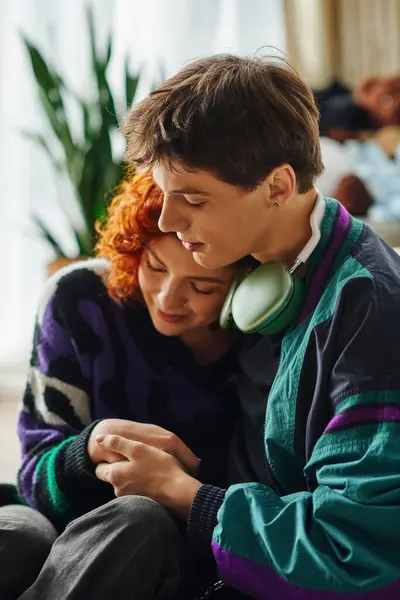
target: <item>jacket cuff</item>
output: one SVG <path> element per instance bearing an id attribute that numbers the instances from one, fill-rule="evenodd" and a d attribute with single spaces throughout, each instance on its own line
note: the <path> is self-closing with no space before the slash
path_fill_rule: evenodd
<path id="1" fill-rule="evenodd" d="M 224 501 L 226 490 L 215 486 L 205 484 L 199 490 L 195 497 L 190 510 L 187 525 L 187 539 L 199 557 L 205 558 L 209 558 L 212 553 L 211 543 L 213 532 L 217 524 L 217 514 Z"/>

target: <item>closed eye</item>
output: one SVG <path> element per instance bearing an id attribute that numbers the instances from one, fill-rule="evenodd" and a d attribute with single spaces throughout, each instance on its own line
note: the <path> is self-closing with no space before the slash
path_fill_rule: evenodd
<path id="1" fill-rule="evenodd" d="M 165 272 L 165 269 L 163 268 L 158 268 L 151 264 L 152 263 L 148 260 L 150 259 L 146 259 L 146 265 L 150 271 L 155 272 Z"/>
<path id="2" fill-rule="evenodd" d="M 204 206 L 206 204 L 205 200 L 204 202 L 196 203 L 188 202 L 189 205 L 194 208 L 198 208 Z"/>
<path id="3" fill-rule="evenodd" d="M 198 288 L 194 282 L 191 282 L 191 285 L 194 291 L 199 294 L 204 295 L 211 295 L 215 293 L 216 291 L 216 289 L 208 290 L 202 290 Z"/>
<path id="4" fill-rule="evenodd" d="M 206 201 L 199 201 L 199 199 L 196 195 L 196 200 L 194 201 L 189 197 L 191 196 L 185 196 L 185 198 L 188 204 L 193 207 L 200 207 L 205 205 L 206 203 Z"/>

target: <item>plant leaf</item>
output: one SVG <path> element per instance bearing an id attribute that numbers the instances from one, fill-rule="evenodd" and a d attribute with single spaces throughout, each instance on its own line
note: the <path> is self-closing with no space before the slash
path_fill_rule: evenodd
<path id="1" fill-rule="evenodd" d="M 103 216 L 106 212 L 109 194 L 112 189 L 116 187 L 120 180 L 122 165 L 119 163 L 115 163 L 112 159 L 110 135 L 108 128 L 103 128 L 85 155 L 84 167 L 82 173 L 82 177 L 79 187 L 79 194 L 87 228 L 91 236 L 92 242 L 95 238 L 95 224 L 97 220 Z"/>
<path id="2" fill-rule="evenodd" d="M 49 120 L 55 134 L 61 143 L 68 161 L 75 151 L 75 147 L 70 130 L 61 93 L 61 88 L 65 87 L 61 76 L 57 73 L 50 70 L 38 49 L 25 38 L 22 39 L 28 52 L 39 93 L 40 100 Z"/>
<path id="3" fill-rule="evenodd" d="M 126 103 L 126 107 L 128 110 L 131 106 L 133 104 L 137 89 L 140 78 L 140 71 L 135 75 L 130 75 L 129 62 L 128 56 L 125 61 L 125 81 Z"/>
<path id="4" fill-rule="evenodd" d="M 58 243 L 53 236 L 49 230 L 47 226 L 41 219 L 38 215 L 32 213 L 31 218 L 42 237 L 49 243 L 57 257 L 65 257 L 65 254 Z"/>
<path id="5" fill-rule="evenodd" d="M 111 35 L 109 35 L 107 43 L 107 48 L 105 62 L 105 67 L 107 67 L 110 61 L 112 55 L 112 51 L 113 47 L 112 39 Z"/>
<path id="6" fill-rule="evenodd" d="M 74 229 L 73 232 L 77 245 L 79 249 L 79 255 L 82 256 L 87 256 L 87 257 L 91 256 L 93 248 L 92 247 L 91 241 L 87 233 L 86 229 L 82 230 L 78 230 Z"/>
<path id="7" fill-rule="evenodd" d="M 48 144 L 45 138 L 42 134 L 25 131 L 21 131 L 22 135 L 42 148 L 48 156 L 50 160 L 53 167 L 57 172 L 62 172 L 63 166 L 60 162 L 58 162 Z"/>
<path id="8" fill-rule="evenodd" d="M 114 101 L 107 79 L 106 73 L 109 61 L 111 57 L 112 49 L 111 36 L 109 40 L 106 60 L 101 59 L 97 52 L 96 41 L 96 36 L 94 22 L 93 11 L 91 7 L 88 7 L 87 14 L 91 52 L 92 68 L 96 83 L 98 94 L 98 104 L 101 120 L 106 123 L 107 127 L 118 127 L 119 124 Z M 108 58 L 108 52 L 110 52 L 110 57 Z"/>
<path id="9" fill-rule="evenodd" d="M 113 96 L 108 83 L 105 70 L 101 62 L 96 62 L 94 65 L 96 81 L 98 90 L 99 106 L 102 125 L 108 129 L 118 127 L 119 123 L 114 101 Z"/>
<path id="10" fill-rule="evenodd" d="M 95 37 L 94 17 L 93 12 L 93 8 L 89 3 L 86 8 L 86 14 L 88 26 L 90 47 L 92 59 L 97 56 Z"/>

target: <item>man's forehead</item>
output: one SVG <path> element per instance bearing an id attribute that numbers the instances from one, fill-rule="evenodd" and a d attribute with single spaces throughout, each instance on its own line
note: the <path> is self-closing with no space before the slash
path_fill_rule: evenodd
<path id="1" fill-rule="evenodd" d="M 207 185 L 207 174 L 201 171 L 188 171 L 182 168 L 169 169 L 163 166 L 156 166 L 153 170 L 153 178 L 156 185 L 163 191 L 167 193 L 195 194 L 204 192 L 203 185 Z"/>
<path id="2" fill-rule="evenodd" d="M 162 165 L 158 165 L 153 168 L 153 178 L 155 183 L 160 187 L 168 186 L 168 187 L 172 184 L 179 184 L 185 180 L 185 174 L 187 177 L 187 173 L 183 170 L 178 168 L 170 169 L 167 168 Z"/>

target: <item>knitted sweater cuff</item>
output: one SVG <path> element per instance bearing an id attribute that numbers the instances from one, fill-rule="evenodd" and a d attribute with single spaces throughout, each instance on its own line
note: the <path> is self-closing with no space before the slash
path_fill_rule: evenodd
<path id="1" fill-rule="evenodd" d="M 91 433 L 100 420 L 96 420 L 88 426 L 70 443 L 65 446 L 63 461 L 63 478 L 66 483 L 70 483 L 79 481 L 80 484 L 88 483 L 92 487 L 97 481 L 101 488 L 105 484 L 97 479 L 95 473 L 96 465 L 93 464 L 88 453 L 88 444 Z"/>
<path id="2" fill-rule="evenodd" d="M 191 507 L 187 524 L 187 538 L 189 543 L 200 557 L 209 558 L 212 553 L 211 544 L 213 532 L 217 524 L 217 514 L 224 501 L 226 490 L 210 485 L 205 484 L 199 490 L 195 497 Z"/>

